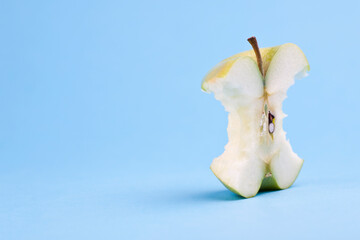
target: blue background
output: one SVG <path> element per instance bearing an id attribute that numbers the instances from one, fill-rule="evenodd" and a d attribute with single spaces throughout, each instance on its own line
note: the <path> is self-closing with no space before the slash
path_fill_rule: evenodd
<path id="1" fill-rule="evenodd" d="M 0 239 L 228 239 L 317 239 L 347 239 L 360 235 L 359 139 L 359 51 L 360 33 L 359 1 L 198 1 L 0 1 L 0 115 Z M 283 109 L 289 116 L 283 124 L 295 152 L 305 159 L 303 169 L 294 185 L 288 190 L 261 193 L 250 199 L 242 199 L 225 189 L 210 171 L 209 166 L 213 158 L 221 154 L 227 141 L 227 114 L 213 96 L 200 92 L 200 81 L 207 71 L 222 59 L 250 48 L 246 38 L 256 35 L 261 48 L 291 42 L 298 44 L 307 55 L 311 68 L 310 76 L 297 82 L 289 91 Z"/>

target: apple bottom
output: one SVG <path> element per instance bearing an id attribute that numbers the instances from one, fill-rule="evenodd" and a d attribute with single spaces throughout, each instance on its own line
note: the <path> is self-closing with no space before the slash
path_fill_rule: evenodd
<path id="1" fill-rule="evenodd" d="M 255 196 L 259 190 L 270 190 L 285 189 L 291 186 L 297 178 L 303 164 L 303 159 L 299 158 L 292 150 L 291 146 L 284 136 L 281 140 L 280 148 L 276 152 L 271 158 L 268 164 L 255 153 L 243 152 L 236 156 L 230 156 L 226 151 L 219 157 L 214 159 L 214 160 L 210 167 L 215 176 L 231 191 L 246 198 Z"/>

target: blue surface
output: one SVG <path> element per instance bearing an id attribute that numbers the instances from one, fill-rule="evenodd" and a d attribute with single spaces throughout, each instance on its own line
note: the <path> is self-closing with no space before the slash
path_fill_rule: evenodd
<path id="1" fill-rule="evenodd" d="M 329 1 L 264 1 L 260 4 L 253 1 L 196 1 L 119 1 L 1 1 L 0 6 L 1 44 L 0 55 L 0 240 L 37 239 L 265 239 L 352 239 L 360 234 L 359 140 L 359 41 L 359 1 L 343 1 L 336 3 Z M 306 161 L 297 182 L 288 190 L 262 193 L 251 199 L 241 199 L 225 189 L 208 168 L 212 159 L 221 154 L 226 143 L 227 114 L 213 96 L 200 92 L 200 82 L 205 73 L 219 61 L 234 54 L 251 48 L 246 39 L 254 34 L 262 48 L 289 42 L 296 43 L 303 49 L 311 65 L 310 76 L 297 82 L 289 91 L 283 109 L 289 116 L 283 124 L 295 151 Z"/>

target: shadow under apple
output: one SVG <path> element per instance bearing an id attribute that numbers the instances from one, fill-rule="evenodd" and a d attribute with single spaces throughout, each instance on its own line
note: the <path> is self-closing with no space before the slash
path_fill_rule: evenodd
<path id="1" fill-rule="evenodd" d="M 230 191 L 226 189 L 222 190 L 207 191 L 199 193 L 195 193 L 191 196 L 189 196 L 192 200 L 201 201 L 234 201 L 243 200 L 247 199 Z M 272 193 L 273 192 L 277 192 L 282 190 L 260 190 L 256 196 L 254 197 L 259 197 L 263 195 Z"/>

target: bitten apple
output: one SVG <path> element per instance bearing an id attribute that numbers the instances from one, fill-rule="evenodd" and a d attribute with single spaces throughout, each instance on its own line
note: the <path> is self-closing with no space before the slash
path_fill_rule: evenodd
<path id="1" fill-rule="evenodd" d="M 221 102 L 228 113 L 228 142 L 222 155 L 214 159 L 211 165 L 211 169 L 218 179 L 229 189 L 235 193 L 247 198 L 255 196 L 260 189 L 284 189 L 290 187 L 297 177 L 303 164 L 303 159 L 294 153 L 282 127 L 283 118 L 287 116 L 282 112 L 282 103 L 286 97 L 286 93 L 289 87 L 294 84 L 294 79 L 305 77 L 310 68 L 305 55 L 297 45 L 289 43 L 274 47 L 259 49 L 255 37 L 247 39 L 253 45 L 253 50 L 237 54 L 222 61 L 213 68 L 205 77 L 202 84 L 202 88 L 205 92 L 214 93 L 215 98 Z"/>

